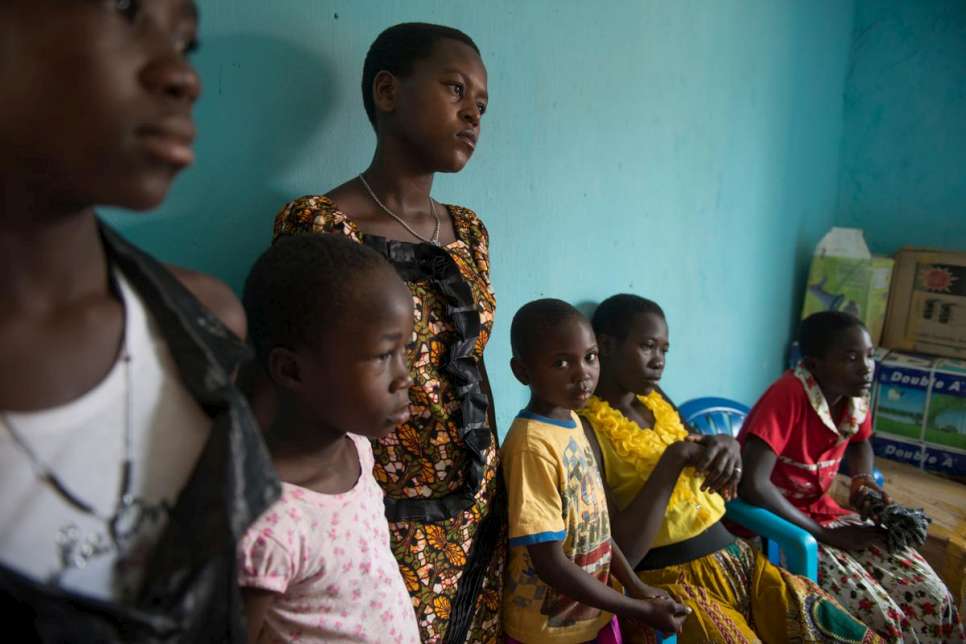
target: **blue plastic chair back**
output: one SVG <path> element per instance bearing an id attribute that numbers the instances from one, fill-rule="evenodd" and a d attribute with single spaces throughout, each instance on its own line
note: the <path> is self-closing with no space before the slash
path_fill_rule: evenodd
<path id="1" fill-rule="evenodd" d="M 817 544 L 812 536 L 802 529 L 764 509 L 747 503 L 739 498 L 728 504 L 728 517 L 761 536 L 769 560 L 776 565 L 782 565 L 782 550 L 785 555 L 785 564 L 790 571 L 807 577 L 813 580 L 817 580 Z M 679 411 L 684 422 L 703 434 L 729 434 L 736 437 L 750 409 L 744 404 L 729 399 L 714 397 L 703 397 L 688 401 L 680 406 Z"/>
<path id="2" fill-rule="evenodd" d="M 748 407 L 736 401 L 717 397 L 703 397 L 688 401 L 680 406 L 679 411 L 685 423 L 692 426 L 699 433 L 708 435 L 723 434 L 737 435 L 741 428 L 743 422 L 749 411 Z"/>

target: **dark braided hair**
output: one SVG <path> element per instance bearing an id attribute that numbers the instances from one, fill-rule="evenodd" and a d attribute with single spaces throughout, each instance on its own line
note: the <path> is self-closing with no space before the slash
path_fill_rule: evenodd
<path id="1" fill-rule="evenodd" d="M 378 270 L 393 270 L 390 264 L 377 252 L 342 235 L 326 234 L 306 234 L 280 238 L 256 260 L 245 283 L 243 301 L 248 321 L 250 335 L 258 360 L 267 368 L 268 355 L 274 347 L 285 346 L 290 348 L 311 343 L 322 328 L 330 327 L 346 313 L 360 281 Z"/>
<path id="2" fill-rule="evenodd" d="M 371 124 L 376 128 L 376 116 L 372 88 L 375 77 L 381 71 L 387 71 L 397 77 L 404 77 L 411 73 L 414 62 L 430 57 L 437 42 L 447 39 L 455 40 L 466 44 L 479 54 L 479 49 L 470 37 L 459 30 L 446 26 L 424 23 L 401 23 L 386 29 L 375 40 L 370 47 L 365 59 L 361 84 L 364 106 Z"/>
<path id="3" fill-rule="evenodd" d="M 666 320 L 664 312 L 656 302 L 633 294 L 617 294 L 606 299 L 597 306 L 592 318 L 592 324 L 595 334 L 610 336 L 619 341 L 623 341 L 629 333 L 632 317 L 639 314 L 652 314 Z"/>

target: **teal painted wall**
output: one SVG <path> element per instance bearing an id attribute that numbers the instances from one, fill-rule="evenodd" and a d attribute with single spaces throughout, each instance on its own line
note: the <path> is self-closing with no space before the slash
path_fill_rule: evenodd
<path id="1" fill-rule="evenodd" d="M 799 311 L 803 274 L 815 243 L 832 223 L 836 204 L 843 96 L 854 8 L 849 1 L 707 0 L 606 2 L 488 0 L 484 2 L 412 0 L 376 3 L 290 0 L 201 0 L 203 44 L 196 60 L 206 86 L 197 110 L 201 133 L 197 166 L 182 176 L 160 214 L 113 218 L 128 236 L 167 260 L 208 270 L 239 288 L 252 260 L 268 243 L 274 213 L 284 201 L 301 194 L 323 191 L 365 168 L 375 142 L 361 106 L 359 78 L 367 46 L 382 28 L 400 21 L 425 20 L 461 27 L 478 42 L 489 70 L 490 104 L 476 156 L 461 174 L 439 177 L 433 195 L 477 209 L 491 231 L 493 273 L 499 306 L 496 329 L 487 353 L 502 433 L 526 396 L 509 371 L 508 323 L 516 309 L 531 298 L 554 295 L 584 305 L 624 290 L 655 298 L 668 312 L 673 346 L 664 386 L 676 400 L 716 393 L 752 403 L 782 368 L 783 353 Z"/>
<path id="2" fill-rule="evenodd" d="M 890 255 L 905 244 L 966 251 L 966 2 L 959 0 L 857 0 L 853 44 L 845 97 L 841 177 L 837 219 L 841 224 L 863 228 L 872 251 Z"/>

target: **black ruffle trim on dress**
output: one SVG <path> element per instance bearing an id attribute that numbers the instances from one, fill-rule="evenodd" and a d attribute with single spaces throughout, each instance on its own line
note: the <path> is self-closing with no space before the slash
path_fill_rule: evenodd
<path id="1" fill-rule="evenodd" d="M 445 496 L 438 498 L 385 498 L 386 512 L 389 521 L 417 520 L 427 522 L 434 522 L 451 518 L 471 507 L 484 477 L 485 453 L 492 441 L 491 429 L 488 425 L 487 413 L 490 402 L 482 387 L 482 377 L 478 362 L 473 352 L 481 330 L 481 320 L 471 288 L 462 275 L 456 263 L 445 249 L 426 243 L 411 243 L 366 234 L 363 243 L 379 252 L 389 260 L 407 283 L 429 279 L 442 295 L 446 306 L 446 313 L 458 337 L 451 345 L 440 370 L 448 376 L 460 406 L 452 417 L 469 457 L 463 487 Z"/>

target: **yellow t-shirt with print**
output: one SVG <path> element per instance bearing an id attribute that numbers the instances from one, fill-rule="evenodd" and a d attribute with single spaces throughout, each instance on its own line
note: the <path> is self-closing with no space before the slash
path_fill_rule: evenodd
<path id="1" fill-rule="evenodd" d="M 509 556 L 503 606 L 504 629 L 510 637 L 525 643 L 574 643 L 592 641 L 613 616 L 609 613 L 581 604 L 549 587 L 536 575 L 526 545 L 558 541 L 567 557 L 603 584 L 608 584 L 611 553 L 610 530 L 605 493 L 594 457 L 576 414 L 568 421 L 560 421 L 522 411 L 512 424 L 502 449 L 502 459 L 509 500 Z"/>

